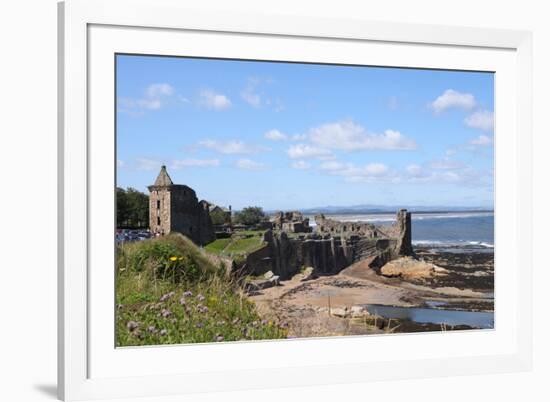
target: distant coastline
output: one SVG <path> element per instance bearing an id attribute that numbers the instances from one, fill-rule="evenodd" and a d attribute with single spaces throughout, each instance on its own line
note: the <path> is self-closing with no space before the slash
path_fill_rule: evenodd
<path id="1" fill-rule="evenodd" d="M 456 212 L 467 212 L 490 213 L 494 213 L 494 209 L 487 207 L 451 207 L 437 206 L 433 207 L 415 206 L 405 206 L 401 207 L 397 206 L 351 206 L 347 207 L 325 206 L 327 207 L 305 208 L 296 208 L 305 215 L 323 214 L 338 215 L 369 214 L 369 215 L 386 214 L 394 214 L 395 210 L 398 210 L 404 208 L 413 213 L 432 214 L 436 214 Z M 266 210 L 266 213 L 271 214 L 275 213 L 277 210 Z"/>

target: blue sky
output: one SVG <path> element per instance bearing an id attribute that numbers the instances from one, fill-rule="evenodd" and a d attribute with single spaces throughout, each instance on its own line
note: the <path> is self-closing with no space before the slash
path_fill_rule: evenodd
<path id="1" fill-rule="evenodd" d="M 493 207 L 493 144 L 494 78 L 492 73 L 324 65 L 119 55 L 117 61 L 117 185 L 145 190 L 155 179 L 161 165 L 165 164 L 174 182 L 194 188 L 199 198 L 238 209 L 250 205 L 259 205 L 268 210 L 368 204 L 400 206 L 444 206 Z"/>

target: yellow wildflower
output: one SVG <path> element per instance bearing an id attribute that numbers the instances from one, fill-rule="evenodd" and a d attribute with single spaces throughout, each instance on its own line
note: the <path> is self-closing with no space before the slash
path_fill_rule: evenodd
<path id="1" fill-rule="evenodd" d="M 170 258 L 171 261 L 176 261 L 177 259 L 177 257 L 175 256 L 173 256 L 171 257 Z"/>

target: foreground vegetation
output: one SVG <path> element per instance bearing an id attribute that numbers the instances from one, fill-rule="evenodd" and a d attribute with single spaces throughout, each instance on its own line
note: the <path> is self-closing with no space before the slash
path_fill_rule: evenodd
<path id="1" fill-rule="evenodd" d="M 261 319 L 254 304 L 248 300 L 235 280 L 229 278 L 225 265 L 216 266 L 188 239 L 178 234 L 172 234 L 166 237 L 119 245 L 117 250 L 116 297 L 117 308 L 116 321 L 116 346 L 126 346 L 269 339 L 285 338 L 287 334 L 286 325 Z"/>

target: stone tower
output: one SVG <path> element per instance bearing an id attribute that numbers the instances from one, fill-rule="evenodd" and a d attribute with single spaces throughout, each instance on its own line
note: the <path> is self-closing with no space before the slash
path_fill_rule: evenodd
<path id="1" fill-rule="evenodd" d="M 173 232 L 178 232 L 188 237 L 197 244 L 203 245 L 215 240 L 215 235 L 211 219 L 209 213 L 208 203 L 204 201 L 199 202 L 194 190 L 188 186 L 175 184 L 172 181 L 166 169 L 166 166 L 162 166 L 159 174 L 153 185 L 148 187 L 150 192 L 149 203 L 149 225 L 151 233 L 157 233 L 163 235 Z"/>
<path id="2" fill-rule="evenodd" d="M 411 213 L 404 209 L 400 209 L 397 214 L 397 220 L 396 225 L 399 233 L 398 238 L 398 243 L 396 248 L 399 255 L 405 255 L 405 256 L 414 254 L 412 244 Z"/>

